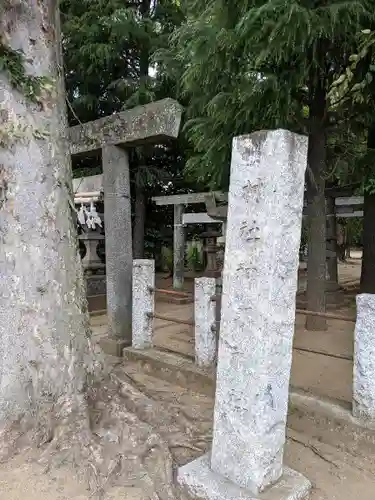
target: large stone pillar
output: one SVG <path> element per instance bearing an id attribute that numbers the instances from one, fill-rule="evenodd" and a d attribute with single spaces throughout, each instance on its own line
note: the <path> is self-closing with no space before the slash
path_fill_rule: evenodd
<path id="1" fill-rule="evenodd" d="M 275 130 L 235 138 L 233 143 L 223 283 L 221 322 L 216 388 L 213 440 L 211 456 L 206 456 L 181 468 L 178 475 L 179 482 L 191 495 L 212 500 L 239 498 L 246 500 L 257 498 L 266 489 L 270 488 L 266 498 L 296 500 L 308 495 L 310 484 L 302 475 L 283 467 L 283 461 L 295 316 L 295 308 L 305 173 L 307 161 L 307 138 L 282 130 Z"/>
<path id="2" fill-rule="evenodd" d="M 375 295 L 371 294 L 362 294 L 357 296 L 357 316 L 354 339 L 353 388 L 353 415 L 361 420 L 365 422 L 375 423 Z"/>
<path id="3" fill-rule="evenodd" d="M 173 288 L 177 290 L 183 289 L 184 283 L 185 252 L 185 233 L 184 229 L 183 222 L 184 205 L 174 205 L 174 237 L 173 260 Z"/>
<path id="4" fill-rule="evenodd" d="M 107 308 L 109 336 L 118 343 L 118 354 L 125 345 L 131 345 L 132 319 L 132 235 L 129 167 L 128 154 L 126 150 L 116 146 L 104 146 L 102 150 L 104 194 L 104 209 L 106 244 Z"/>

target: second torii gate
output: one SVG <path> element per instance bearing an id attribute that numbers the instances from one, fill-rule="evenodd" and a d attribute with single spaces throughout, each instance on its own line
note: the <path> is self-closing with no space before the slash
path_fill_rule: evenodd
<path id="1" fill-rule="evenodd" d="M 184 280 L 184 257 L 185 247 L 184 224 L 207 224 L 225 221 L 226 215 L 226 206 L 215 207 L 215 202 L 224 203 L 228 202 L 228 193 L 217 191 L 211 192 L 191 193 L 153 197 L 152 200 L 158 205 L 166 206 L 167 205 L 174 205 L 174 246 L 173 251 L 174 259 L 173 282 L 173 287 L 178 290 L 183 288 Z M 334 203 L 329 205 L 329 216 L 341 217 L 342 218 L 363 217 L 363 196 L 349 196 L 353 191 L 353 186 L 334 189 L 330 188 L 326 189 L 327 200 L 334 200 Z M 207 212 L 193 213 L 185 213 L 185 206 L 190 204 L 206 204 Z M 331 243 L 332 236 L 329 236 L 327 244 L 327 254 L 328 258 L 332 258 L 334 253 L 331 249 L 337 247 Z M 225 223 L 223 223 L 223 234 L 225 237 Z M 334 209 L 334 214 L 330 213 Z"/>
<path id="2" fill-rule="evenodd" d="M 149 143 L 159 143 L 178 136 L 182 112 L 181 106 L 171 98 L 141 106 L 94 121 L 69 128 L 70 150 L 71 155 L 86 154 L 90 151 L 101 150 L 103 166 L 103 184 L 105 209 L 106 253 L 107 310 L 110 342 L 106 345 L 106 350 L 114 354 L 121 354 L 123 347 L 131 344 L 132 292 L 132 236 L 129 167 L 128 148 Z"/>
<path id="3" fill-rule="evenodd" d="M 174 205 L 174 234 L 173 257 L 174 261 L 173 272 L 173 287 L 177 290 L 182 290 L 184 283 L 184 269 L 185 247 L 185 243 L 184 224 L 202 224 L 219 223 L 223 221 L 212 218 L 206 213 L 189 213 L 185 214 L 185 206 L 191 204 L 205 204 L 213 197 L 219 202 L 227 202 L 227 193 L 218 191 L 209 193 L 190 193 L 166 196 L 153 197 L 152 200 L 158 205 Z"/>

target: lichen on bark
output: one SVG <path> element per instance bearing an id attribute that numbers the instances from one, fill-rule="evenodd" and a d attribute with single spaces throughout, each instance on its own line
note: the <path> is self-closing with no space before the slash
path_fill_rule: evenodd
<path id="1" fill-rule="evenodd" d="M 9 82 L 13 87 L 22 92 L 23 96 L 32 102 L 42 104 L 44 96 L 44 92 L 51 89 L 52 85 L 51 79 L 44 76 L 34 76 L 27 73 L 25 66 L 25 57 L 22 51 L 11 48 L 5 41 L 5 33 L 4 31 L 0 40 L 0 69 L 7 74 Z"/>
<path id="2" fill-rule="evenodd" d="M 32 446 L 41 450 L 41 459 L 49 467 L 67 462 L 88 479 L 92 493 L 99 496 L 114 483 L 138 482 L 152 498 L 171 500 L 176 497 L 173 481 L 171 448 L 177 432 L 189 427 L 189 422 L 176 415 L 161 419 L 159 406 L 131 384 L 129 380 L 106 370 L 101 356 L 91 340 L 81 264 L 76 243 L 76 229 L 72 216 L 70 201 L 72 177 L 67 135 L 64 88 L 62 82 L 57 0 L 31 0 L 20 2 L 0 0 L 1 12 L 0 26 L 7 34 L 6 43 L 12 52 L 23 51 L 26 77 L 52 82 L 54 87 L 46 99 L 32 99 L 22 84 L 18 84 L 3 65 L 0 69 L 0 89 L 1 113 L 4 123 L 19 122 L 28 130 L 47 130 L 48 134 L 37 138 L 33 132 L 24 140 L 14 136 L 12 143 L 0 148 L 0 296 L 2 301 L 0 311 L 0 458 L 4 460 L 25 447 Z"/>

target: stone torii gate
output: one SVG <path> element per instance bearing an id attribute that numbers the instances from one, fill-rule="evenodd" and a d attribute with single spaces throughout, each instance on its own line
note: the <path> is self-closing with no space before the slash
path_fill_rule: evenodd
<path id="1" fill-rule="evenodd" d="M 152 199 L 158 206 L 174 205 L 173 256 L 174 263 L 173 268 L 173 288 L 179 290 L 183 288 L 184 282 L 184 268 L 185 246 L 185 238 L 184 225 L 191 223 L 195 224 L 198 223 L 202 224 L 219 223 L 223 221 L 215 220 L 206 213 L 191 213 L 185 214 L 185 206 L 191 204 L 205 204 L 213 196 L 218 202 L 225 202 L 228 198 L 228 194 L 217 191 L 209 193 L 191 193 L 153 197 Z"/>
<path id="2" fill-rule="evenodd" d="M 223 223 L 223 234 L 225 238 L 225 225 L 226 227 L 228 193 L 219 191 L 190 193 L 152 197 L 152 200 L 159 206 L 174 205 L 174 230 L 173 237 L 174 241 L 173 256 L 174 260 L 173 287 L 178 290 L 183 288 L 184 280 L 184 253 L 185 245 L 184 224 L 198 224 Z M 333 189 L 326 188 L 327 208 L 327 221 L 330 222 L 327 229 L 327 259 L 336 262 L 337 267 L 335 226 L 331 221 L 338 217 L 342 218 L 363 217 L 363 196 L 351 196 L 356 185 L 347 187 Z M 185 213 L 185 206 L 192 204 L 206 204 L 206 212 Z M 307 215 L 306 206 L 304 206 L 303 217 Z M 335 266 L 329 265 L 329 272 Z"/>
<path id="3" fill-rule="evenodd" d="M 128 148 L 153 143 L 160 143 L 172 138 L 177 138 L 181 122 L 182 108 L 177 102 L 171 99 L 167 99 L 138 107 L 74 127 L 69 128 L 70 152 L 72 156 L 83 154 L 101 149 L 102 152 L 106 239 L 106 262 L 108 333 L 110 342 L 106 344 L 106 350 L 114 354 L 120 354 L 124 346 L 131 345 L 132 291 L 132 231 Z"/>

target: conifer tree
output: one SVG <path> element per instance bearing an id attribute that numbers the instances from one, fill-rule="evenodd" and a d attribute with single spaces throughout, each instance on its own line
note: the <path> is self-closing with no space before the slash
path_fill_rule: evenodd
<path id="1" fill-rule="evenodd" d="M 310 310 L 325 311 L 326 239 L 325 185 L 327 150 L 327 136 L 334 124 L 327 95 L 335 73 L 345 69 L 358 32 L 371 15 L 371 1 L 309 0 L 241 0 L 234 2 L 227 0 L 211 0 L 205 3 L 193 2 L 188 9 L 188 21 L 174 33 L 172 54 L 166 54 L 165 61 L 172 57 L 175 66 L 182 74 L 181 93 L 189 95 L 191 103 L 188 111 L 190 118 L 185 127 L 197 154 L 189 160 L 187 169 L 211 185 L 224 187 L 227 183 L 231 140 L 233 136 L 251 132 L 256 129 L 281 127 L 309 135 L 307 190 L 309 222 L 309 248 L 307 306 Z M 308 329 L 325 329 L 325 319 L 308 317 L 307 324 Z"/>
<path id="2" fill-rule="evenodd" d="M 129 2 L 122 0 L 62 0 L 62 6 L 64 59 L 70 123 L 75 124 L 79 121 L 85 122 L 123 109 L 145 104 L 166 97 L 174 97 L 173 82 L 164 75 L 153 63 L 153 55 L 155 51 L 167 45 L 169 36 L 174 27 L 180 24 L 183 18 L 182 11 L 173 0 L 136 0 Z M 135 258 L 142 258 L 144 251 L 145 228 L 148 191 L 155 188 L 163 174 L 155 157 L 155 148 L 138 148 L 133 153 L 131 159 L 131 176 L 134 189 L 134 222 L 133 249 Z M 91 157 L 87 162 L 88 167 L 80 173 L 91 171 L 93 162 Z M 172 153 L 170 162 L 175 170 L 177 163 Z"/>

